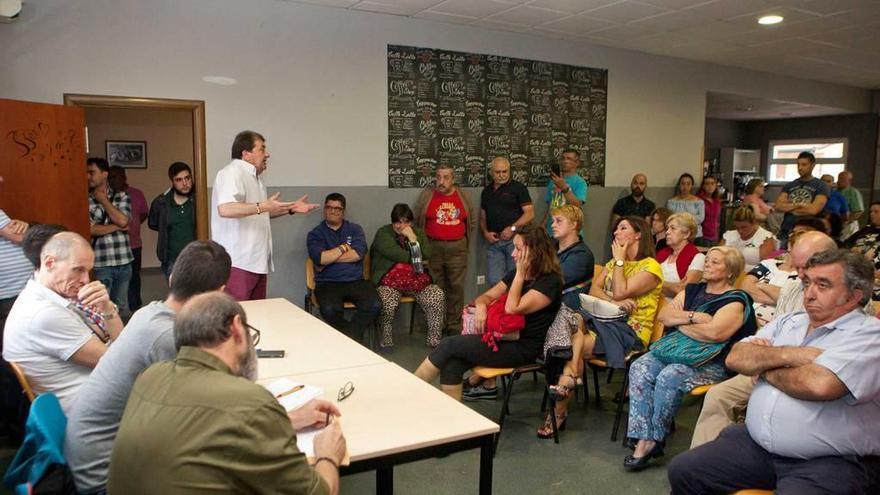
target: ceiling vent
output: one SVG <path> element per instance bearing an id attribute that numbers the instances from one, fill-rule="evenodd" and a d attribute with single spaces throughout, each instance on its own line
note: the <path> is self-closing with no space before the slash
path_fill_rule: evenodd
<path id="1" fill-rule="evenodd" d="M 0 23 L 8 23 L 15 22 L 18 18 L 22 8 L 22 4 L 21 0 L 0 0 Z"/>

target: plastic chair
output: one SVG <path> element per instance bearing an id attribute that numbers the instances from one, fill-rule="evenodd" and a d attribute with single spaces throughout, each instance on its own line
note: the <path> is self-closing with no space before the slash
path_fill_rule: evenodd
<path id="1" fill-rule="evenodd" d="M 320 307 L 314 292 L 315 286 L 315 274 L 314 263 L 310 257 L 307 257 L 305 262 L 306 282 L 307 291 L 304 298 L 304 307 L 307 312 L 312 313 Z M 363 280 L 370 280 L 371 262 L 370 253 L 368 251 L 363 258 Z M 409 333 L 412 334 L 414 329 L 416 306 L 411 307 L 411 313 Z M 402 296 L 400 302 L 413 304 L 416 300 L 410 296 Z M 344 309 L 355 309 L 355 304 L 348 302 L 344 302 Z"/>
<path id="2" fill-rule="evenodd" d="M 29 402 L 34 402 L 35 395 L 22 369 L 16 363 L 8 362 L 8 364 L 13 373 L 16 377 L 21 387 Z"/>
<path id="3" fill-rule="evenodd" d="M 16 493 L 23 494 L 32 493 L 35 485 L 42 481 L 46 481 L 47 475 L 52 475 L 53 493 L 75 493 L 75 488 L 64 457 L 63 450 L 67 419 L 56 396 L 51 393 L 45 393 L 38 396 L 33 400 L 26 425 L 24 442 L 12 461 L 4 477 L 4 484 L 9 488 L 15 489 Z"/>
<path id="4" fill-rule="evenodd" d="M 631 364 L 634 360 L 647 352 L 647 348 L 643 350 L 631 352 L 626 357 L 624 375 L 618 395 L 618 401 L 610 441 L 616 441 L 619 430 L 623 414 L 623 403 L 624 405 L 629 379 L 629 369 Z M 595 396 L 597 405 L 600 401 L 599 381 L 598 374 L 601 370 L 606 369 L 609 371 L 609 382 L 613 371 L 604 359 L 594 358 L 587 358 L 584 370 L 584 407 L 586 408 L 589 401 L 589 393 L 588 386 L 586 382 L 586 368 L 592 369 Z M 658 317 L 661 310 L 665 305 L 665 299 L 661 296 L 658 303 L 658 307 L 655 316 L 654 325 L 650 339 L 649 344 L 655 342 L 661 338 L 665 330 L 664 325 L 660 322 Z"/>
<path id="5" fill-rule="evenodd" d="M 478 376 L 485 379 L 500 378 L 503 388 L 503 399 L 498 421 L 499 427 L 499 431 L 495 438 L 495 451 L 497 451 L 497 447 L 503 427 L 506 416 L 510 414 L 509 409 L 509 402 L 512 392 L 514 383 L 524 374 L 528 373 L 532 373 L 535 378 L 538 372 L 546 374 L 546 369 L 542 360 L 538 362 L 514 368 L 494 368 L 477 366 L 473 368 L 473 373 Z M 553 426 L 555 443 L 559 444 L 557 428 L 555 424 L 555 415 L 551 414 Z M 546 403 L 546 388 L 545 390 L 545 396 L 542 402 L 542 412 Z"/>

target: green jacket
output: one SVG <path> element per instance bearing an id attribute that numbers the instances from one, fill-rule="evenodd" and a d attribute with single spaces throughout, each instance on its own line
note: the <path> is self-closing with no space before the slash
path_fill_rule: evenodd
<path id="1" fill-rule="evenodd" d="M 375 235 L 370 251 L 371 281 L 378 286 L 381 279 L 391 268 L 397 262 L 410 263 L 410 254 L 408 249 L 401 247 L 397 240 L 397 235 L 394 231 L 391 223 L 379 228 Z M 431 246 L 422 228 L 412 225 L 422 252 L 423 264 L 427 270 L 427 261 L 431 255 Z"/>
<path id="2" fill-rule="evenodd" d="M 129 398 L 114 445 L 109 472 L 108 493 L 132 495 L 161 494 L 165 495 L 218 493 L 283 494 L 317 495 L 330 493 L 328 485 L 309 465 L 305 456 L 297 448 L 296 437 L 285 410 L 267 389 L 244 378 L 234 376 L 224 362 L 199 348 L 183 346 L 174 361 L 160 362 L 147 369 L 136 381 Z"/>

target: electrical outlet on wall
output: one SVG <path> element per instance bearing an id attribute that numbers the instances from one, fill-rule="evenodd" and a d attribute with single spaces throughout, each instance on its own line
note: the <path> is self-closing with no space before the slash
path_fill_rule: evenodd
<path id="1" fill-rule="evenodd" d="M 485 275 L 479 275 L 476 277 L 476 281 L 477 285 L 483 285 L 486 283 L 486 279 Z"/>

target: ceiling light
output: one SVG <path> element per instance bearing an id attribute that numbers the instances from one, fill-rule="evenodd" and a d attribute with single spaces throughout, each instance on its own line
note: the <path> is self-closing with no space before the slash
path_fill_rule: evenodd
<path id="1" fill-rule="evenodd" d="M 779 15 L 766 15 L 758 19 L 758 23 L 762 25 L 772 25 L 780 23 L 784 20 L 784 17 Z"/>
<path id="2" fill-rule="evenodd" d="M 235 79 L 223 76 L 206 76 L 201 79 L 206 82 L 223 86 L 229 86 L 237 84 L 237 80 Z"/>

